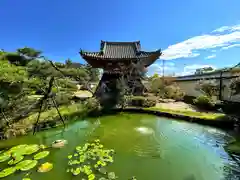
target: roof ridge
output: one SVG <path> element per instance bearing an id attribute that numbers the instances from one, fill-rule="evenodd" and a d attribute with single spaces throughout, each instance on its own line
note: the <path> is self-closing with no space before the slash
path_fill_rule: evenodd
<path id="1" fill-rule="evenodd" d="M 101 40 L 101 43 L 114 44 L 131 44 L 129 43 L 134 44 L 135 43 L 140 44 L 140 43 L 139 39 L 138 41 L 105 41 Z"/>

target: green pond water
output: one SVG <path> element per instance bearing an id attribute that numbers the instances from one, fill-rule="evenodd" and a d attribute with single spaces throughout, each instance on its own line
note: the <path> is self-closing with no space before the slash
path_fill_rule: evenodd
<path id="1" fill-rule="evenodd" d="M 45 158 L 43 162 L 51 162 L 54 166 L 50 172 L 44 173 L 36 173 L 37 167 L 33 168 L 29 177 L 33 180 L 66 180 L 83 179 L 78 177 L 73 177 L 70 173 L 66 173 L 67 165 L 68 161 L 67 156 L 73 153 L 76 146 L 85 144 L 87 140 L 99 139 L 104 146 L 115 150 L 114 162 L 107 167 L 108 171 L 115 172 L 119 180 L 126 180 L 134 176 L 139 180 L 222 180 L 220 179 L 232 180 L 240 178 L 239 174 L 240 168 L 235 160 L 224 150 L 223 146 L 233 138 L 223 131 L 208 127 L 184 122 L 162 117 L 158 117 L 150 115 L 120 113 L 122 114 L 105 116 L 93 119 L 80 120 L 67 125 L 65 129 L 61 127 L 37 133 L 36 135 L 30 135 L 0 142 L 0 148 L 5 148 L 20 144 L 41 144 L 50 145 L 54 140 L 61 139 L 66 139 L 69 143 L 61 149 L 50 149 L 50 155 Z M 25 174 L 21 171 L 1 179 L 12 180 L 21 180 Z M 0 168 L 3 169 L 7 167 L 6 163 L 0 163 Z"/>

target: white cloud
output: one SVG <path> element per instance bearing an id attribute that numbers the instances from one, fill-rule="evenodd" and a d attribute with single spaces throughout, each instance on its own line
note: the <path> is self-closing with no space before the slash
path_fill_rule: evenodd
<path id="1" fill-rule="evenodd" d="M 236 25 L 232 26 L 224 26 L 217 29 L 211 32 L 220 32 L 221 33 L 227 31 L 239 31 L 240 29 L 240 25 Z"/>
<path id="2" fill-rule="evenodd" d="M 213 69 L 217 69 L 212 65 L 205 65 L 195 64 L 191 64 L 193 65 L 189 65 L 185 66 L 183 72 L 179 73 L 177 73 L 178 76 L 182 76 L 194 74 L 196 70 L 197 69 L 207 67 L 212 67 Z"/>
<path id="3" fill-rule="evenodd" d="M 221 50 L 226 50 L 230 48 L 236 47 L 240 47 L 240 44 L 232 44 L 234 45 L 225 46 L 227 47 L 222 47 Z"/>
<path id="4" fill-rule="evenodd" d="M 163 50 L 163 54 L 161 57 L 161 59 L 169 60 L 173 59 L 182 58 L 187 58 L 196 57 L 200 55 L 200 50 L 203 50 L 212 49 L 216 50 L 216 48 L 221 48 L 236 44 L 240 44 L 240 25 L 236 25 L 234 26 L 224 26 L 213 31 L 211 33 L 193 37 L 184 41 L 180 42 L 176 44 L 170 45 L 167 49 Z M 219 32 L 223 33 L 221 34 L 217 33 Z"/>
<path id="5" fill-rule="evenodd" d="M 146 73 L 150 76 L 151 76 L 156 73 L 160 75 L 162 75 L 163 71 L 163 66 L 162 62 L 158 62 L 160 63 L 155 63 L 148 67 L 148 72 Z M 165 62 L 164 65 L 164 72 L 168 73 L 169 71 L 173 71 L 177 68 L 175 68 L 175 64 L 172 62 Z"/>
<path id="6" fill-rule="evenodd" d="M 216 54 L 213 54 L 208 56 L 204 59 L 211 59 L 216 57 Z"/>

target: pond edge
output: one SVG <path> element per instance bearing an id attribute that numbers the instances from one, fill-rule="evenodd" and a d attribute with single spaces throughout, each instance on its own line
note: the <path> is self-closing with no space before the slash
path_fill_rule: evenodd
<path id="1" fill-rule="evenodd" d="M 115 112 L 122 112 L 137 113 L 141 113 L 150 114 L 158 116 L 166 117 L 171 118 L 178 120 L 183 120 L 191 123 L 195 123 L 208 126 L 224 129 L 232 129 L 230 130 L 234 129 L 235 123 L 235 121 L 231 120 L 232 119 L 226 117 L 222 119 L 204 119 L 199 117 L 195 117 L 178 114 L 175 114 L 166 112 L 162 112 L 158 110 L 153 110 L 135 107 L 128 107 L 128 108 L 121 109 L 123 108 L 116 108 L 112 110 Z"/>

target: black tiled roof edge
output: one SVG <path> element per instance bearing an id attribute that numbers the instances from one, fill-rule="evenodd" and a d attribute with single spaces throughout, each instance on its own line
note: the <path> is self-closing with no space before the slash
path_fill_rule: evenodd
<path id="1" fill-rule="evenodd" d="M 157 51 L 148 52 L 142 51 L 138 51 L 140 52 L 136 53 L 136 56 L 132 57 L 121 57 L 117 58 L 109 56 L 106 56 L 100 52 L 81 52 L 79 53 L 83 56 L 81 57 L 87 57 L 94 58 L 99 59 L 97 58 L 104 59 L 127 59 L 142 58 L 147 58 L 152 55 L 156 55 L 160 56 L 161 54 L 161 50 L 157 50 Z"/>
<path id="2" fill-rule="evenodd" d="M 141 51 L 141 46 L 140 41 L 128 42 L 115 42 L 101 41 L 100 48 L 100 52 L 86 52 L 81 50 L 80 53 L 83 58 L 86 57 L 100 59 L 131 59 L 142 58 L 146 58 L 152 55 L 156 55 L 160 56 L 162 54 L 160 50 L 149 52 L 145 51 Z"/>

